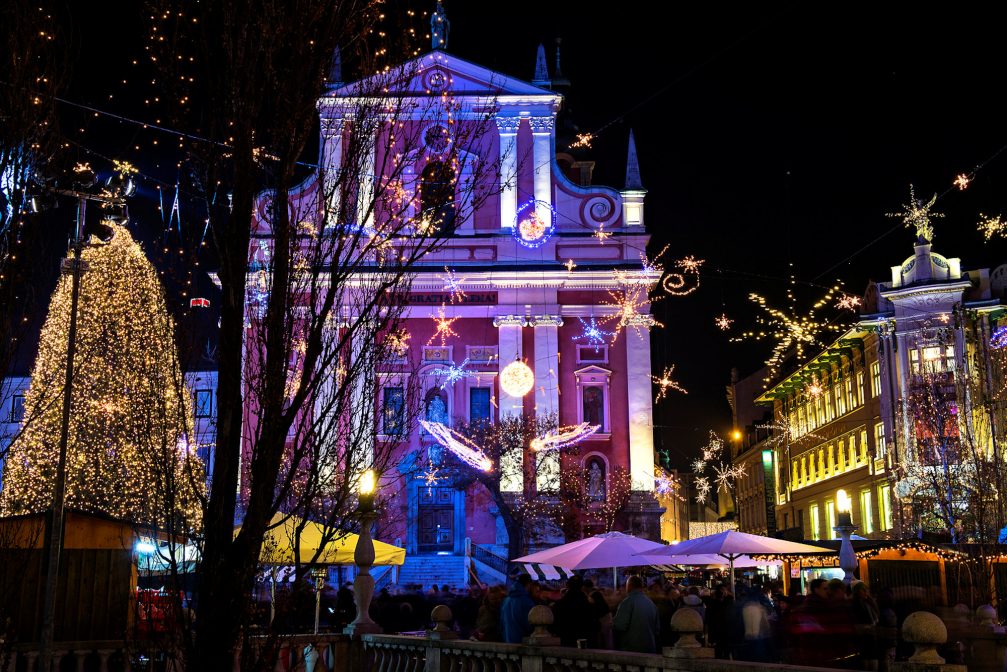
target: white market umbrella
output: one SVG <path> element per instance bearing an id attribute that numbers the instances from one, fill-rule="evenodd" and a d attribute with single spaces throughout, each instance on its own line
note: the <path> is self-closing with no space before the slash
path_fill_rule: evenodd
<path id="1" fill-rule="evenodd" d="M 516 562 L 545 564 L 569 570 L 602 569 L 612 568 L 615 572 L 620 567 L 642 566 L 652 564 L 641 554 L 651 554 L 666 545 L 619 532 L 609 532 L 558 546 L 512 560 Z"/>
<path id="2" fill-rule="evenodd" d="M 659 565 L 702 566 L 721 566 L 729 564 L 728 560 L 717 554 L 704 554 L 702 555 L 656 555 L 650 556 L 641 554 L 640 558 L 651 560 L 648 564 Z M 747 555 L 740 555 L 733 562 L 735 568 L 748 568 L 762 566 L 779 566 L 783 562 L 778 560 L 757 560 Z"/>
<path id="3" fill-rule="evenodd" d="M 734 588 L 734 564 L 738 558 L 748 555 L 774 555 L 795 554 L 814 555 L 833 554 L 831 550 L 821 547 L 758 535 L 750 534 L 732 530 L 722 532 L 681 542 L 672 546 L 663 546 L 655 552 L 644 552 L 652 557 L 715 555 L 728 560 L 730 567 L 730 577 L 732 593 Z"/>

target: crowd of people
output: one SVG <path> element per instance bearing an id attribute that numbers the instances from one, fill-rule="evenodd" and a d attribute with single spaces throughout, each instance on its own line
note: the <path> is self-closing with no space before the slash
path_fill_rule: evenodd
<path id="1" fill-rule="evenodd" d="M 522 573 L 509 586 L 473 587 L 459 591 L 434 585 L 428 590 L 393 588 L 381 590 L 372 601 L 371 616 L 389 633 L 420 633 L 429 627 L 432 607 L 444 603 L 452 609 L 454 627 L 461 637 L 484 641 L 519 643 L 533 631 L 527 615 L 539 603 L 552 607 L 554 622 L 551 630 L 562 646 L 655 653 L 674 645 L 679 634 L 671 629 L 672 615 L 679 609 L 694 609 L 703 620 L 702 642 L 713 649 L 717 658 L 759 662 L 774 662 L 853 669 L 877 669 L 895 656 L 897 618 L 891 591 L 882 591 L 875 600 L 865 583 L 857 582 L 848 588 L 840 579 L 810 581 L 806 594 L 784 596 L 780 583 L 729 586 L 725 583 L 709 587 L 659 579 L 647 582 L 640 576 L 629 576 L 622 590 L 595 586 L 591 580 L 574 575 L 563 586 L 543 585 Z M 324 600 L 323 624 L 337 629 L 351 621 L 355 612 L 350 584 L 345 584 Z"/>

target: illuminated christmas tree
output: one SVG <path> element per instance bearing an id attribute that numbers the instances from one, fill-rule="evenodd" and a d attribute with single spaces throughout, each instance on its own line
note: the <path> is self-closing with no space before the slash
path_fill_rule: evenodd
<path id="1" fill-rule="evenodd" d="M 192 424 L 191 402 L 184 390 L 174 338 L 174 329 L 155 270 L 125 227 L 108 223 L 112 236 L 105 241 L 92 237 L 83 249 L 66 473 L 66 506 L 147 524 L 163 525 L 170 518 L 190 526 L 198 523 L 198 495 L 204 481 L 202 468 L 187 440 Z M 40 512 L 50 508 L 59 449 L 71 299 L 71 275 L 65 272 L 55 290 L 41 335 L 30 386 L 25 399 L 25 428 L 11 446 L 0 491 L 0 512 L 6 515 Z"/>

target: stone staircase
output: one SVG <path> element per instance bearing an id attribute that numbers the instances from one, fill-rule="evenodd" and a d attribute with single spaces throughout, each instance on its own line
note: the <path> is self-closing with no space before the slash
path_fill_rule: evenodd
<path id="1" fill-rule="evenodd" d="M 400 569 L 399 574 L 398 585 L 404 587 L 417 584 L 421 585 L 423 590 L 427 590 L 433 585 L 441 586 L 446 584 L 453 587 L 462 588 L 468 586 L 469 582 L 466 570 L 466 558 L 461 555 L 407 555 L 405 562 Z"/>

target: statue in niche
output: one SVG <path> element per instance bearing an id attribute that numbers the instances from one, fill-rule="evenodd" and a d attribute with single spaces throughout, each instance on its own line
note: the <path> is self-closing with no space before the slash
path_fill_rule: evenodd
<path id="1" fill-rule="evenodd" d="M 448 425 L 448 416 L 446 402 L 436 391 L 432 391 L 427 400 L 426 407 L 426 420 L 429 422 L 435 422 Z"/>
<path id="2" fill-rule="evenodd" d="M 604 420 L 604 396 L 601 388 L 594 386 L 584 388 L 583 397 L 583 417 L 584 421 L 592 425 L 599 425 L 604 430 L 605 425 Z"/>
<path id="3" fill-rule="evenodd" d="M 605 496 L 604 471 L 600 464 L 599 460 L 595 459 L 590 462 L 587 476 L 588 480 L 587 489 L 588 498 L 592 501 L 603 501 Z"/>

